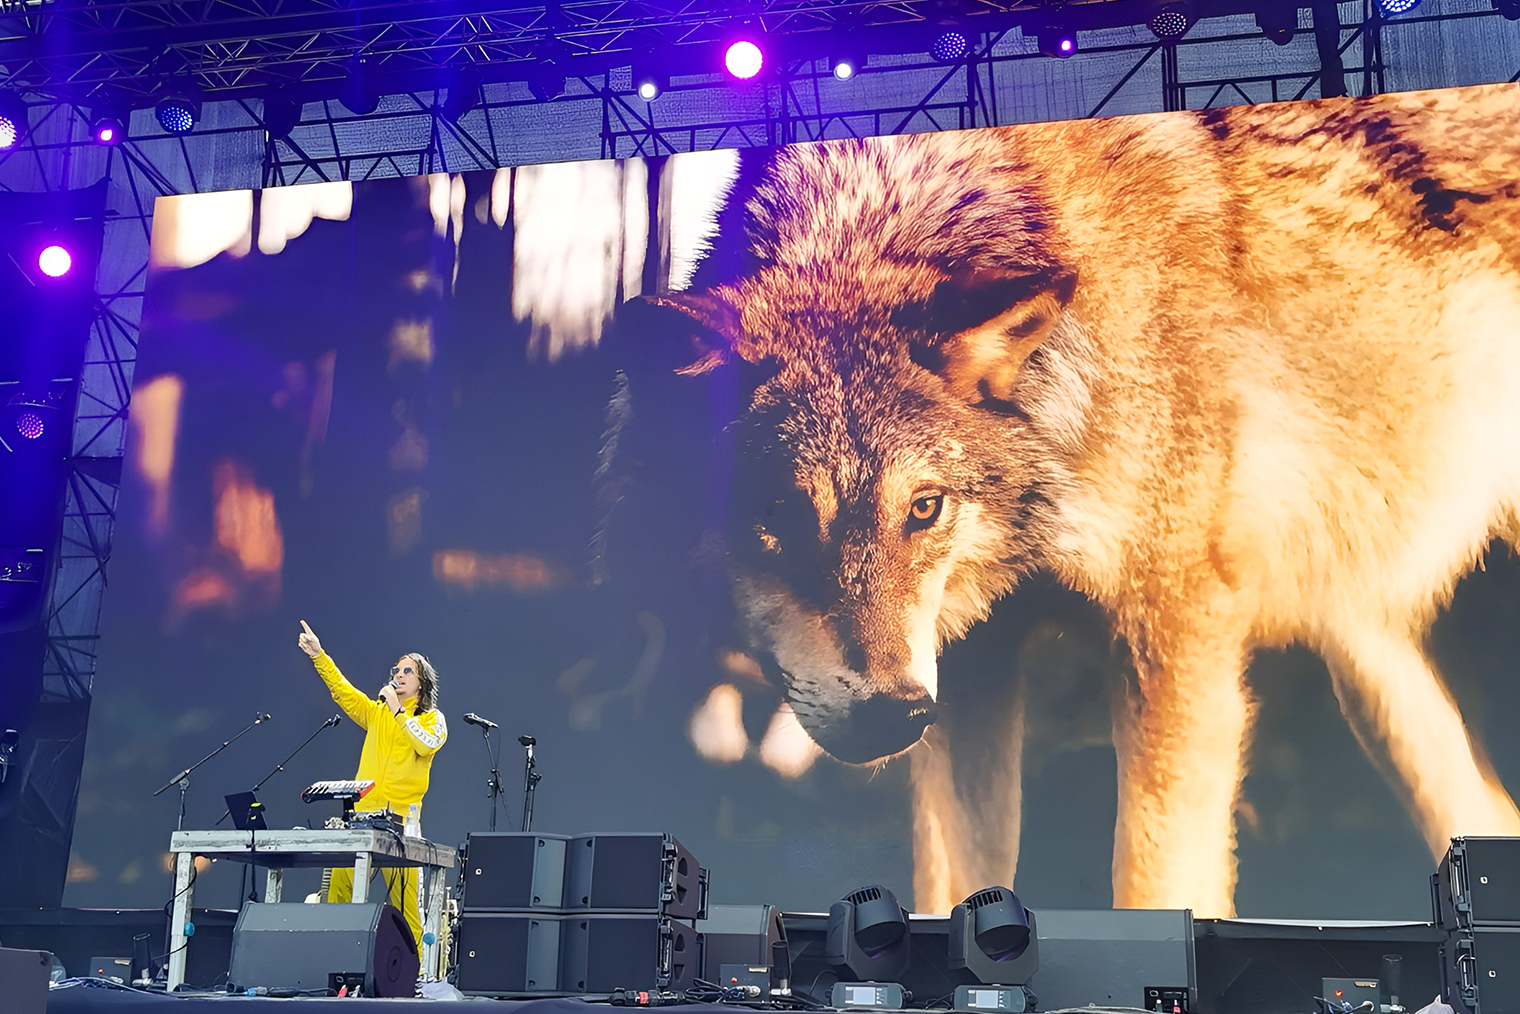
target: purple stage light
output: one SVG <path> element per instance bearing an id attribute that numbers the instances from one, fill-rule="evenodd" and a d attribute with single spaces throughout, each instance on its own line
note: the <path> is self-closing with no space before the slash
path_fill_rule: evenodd
<path id="1" fill-rule="evenodd" d="M 38 266 L 43 273 L 52 278 L 58 278 L 68 273 L 72 265 L 72 258 L 68 250 L 58 244 L 53 244 L 42 250 L 38 258 Z"/>
<path id="2" fill-rule="evenodd" d="M 125 138 L 126 132 L 125 126 L 126 122 L 125 116 L 112 113 L 97 113 L 92 116 L 91 123 L 91 134 L 95 143 L 105 146 L 114 146 L 118 144 Z"/>
<path id="3" fill-rule="evenodd" d="M 23 412 L 17 419 L 16 427 L 22 437 L 33 440 L 40 438 L 43 434 L 45 429 L 43 421 L 37 414 L 30 412 Z"/>
<path id="4" fill-rule="evenodd" d="M 967 57 L 971 50 L 971 42 L 967 34 L 957 29 L 944 29 L 934 40 L 930 50 L 931 57 L 939 62 L 956 62 Z"/>
<path id="5" fill-rule="evenodd" d="M 730 45 L 725 54 L 725 66 L 729 73 L 736 78 L 745 80 L 755 77 L 763 67 L 764 57 L 762 51 L 754 42 L 747 40 L 739 40 Z"/>
<path id="6" fill-rule="evenodd" d="M 1073 40 L 1069 38 L 1060 39 L 1059 48 L 1063 53 L 1069 53 L 1073 51 L 1075 47 Z"/>

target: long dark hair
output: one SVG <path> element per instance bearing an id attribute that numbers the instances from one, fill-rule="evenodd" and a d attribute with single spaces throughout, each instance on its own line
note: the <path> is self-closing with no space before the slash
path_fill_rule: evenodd
<path id="1" fill-rule="evenodd" d="M 418 714 L 432 710 L 436 707 L 439 679 L 438 672 L 425 656 L 420 653 L 412 652 L 402 656 L 411 660 L 416 664 L 419 681 L 419 689 L 416 707 Z"/>

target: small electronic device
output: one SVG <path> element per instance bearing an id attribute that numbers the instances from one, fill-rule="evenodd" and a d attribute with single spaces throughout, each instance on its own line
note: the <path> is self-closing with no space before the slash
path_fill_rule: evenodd
<path id="1" fill-rule="evenodd" d="M 952 1010 L 966 1012 L 1009 1012 L 1020 1014 L 1033 1008 L 1032 998 L 1023 986 L 982 985 L 961 985 L 956 988 L 952 1003 Z"/>
<path id="2" fill-rule="evenodd" d="M 760 991 L 758 996 L 765 997 L 771 993 L 772 985 L 772 968 L 766 965 L 732 964 L 726 963 L 720 966 L 719 984 L 725 988 L 738 987 L 757 987 Z"/>
<path id="3" fill-rule="evenodd" d="M 1322 978 L 1322 996 L 1327 1010 L 1333 1014 L 1348 1014 L 1353 1011 L 1364 1010 L 1376 1014 L 1380 1006 L 1380 984 L 1378 979 Z"/>
<path id="4" fill-rule="evenodd" d="M 263 804 L 259 802 L 253 792 L 241 792 L 227 795 L 224 797 L 235 828 L 239 830 L 267 830 L 267 823 Z"/>
<path id="5" fill-rule="evenodd" d="M 131 980 L 131 971 L 132 959 L 128 957 L 97 957 L 90 958 L 90 977 L 105 979 L 121 984 L 128 984 Z"/>
<path id="6" fill-rule="evenodd" d="M 1144 989 L 1145 1009 L 1163 1014 L 1190 1014 L 1190 989 L 1185 986 L 1149 986 Z"/>
<path id="7" fill-rule="evenodd" d="M 830 1006 L 841 1009 L 903 1010 L 905 1006 L 906 995 L 902 985 L 895 983 L 865 982 L 836 982 L 832 988 Z"/>

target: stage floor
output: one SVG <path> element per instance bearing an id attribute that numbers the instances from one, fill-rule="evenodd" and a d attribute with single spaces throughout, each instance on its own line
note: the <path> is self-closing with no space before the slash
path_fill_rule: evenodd
<path id="1" fill-rule="evenodd" d="M 49 992 L 47 1014 L 199 1014 L 211 1011 L 225 1012 L 230 1009 L 289 1010 L 291 1004 L 311 1005 L 309 1011 L 330 1010 L 335 1005 L 361 1003 L 364 1011 L 380 1014 L 389 1011 L 416 1011 L 421 1007 L 433 1005 L 491 1004 L 489 1010 L 512 1014 L 604 1014 L 623 1009 L 604 1004 L 591 1004 L 579 999 L 554 998 L 520 1001 L 467 998 L 459 1000 L 352 998 L 316 997 L 288 998 L 252 997 L 233 995 L 154 995 L 139 991 L 78 984 L 56 987 Z M 683 1014 L 734 1014 L 735 1007 L 710 1004 L 687 1004 L 680 1007 Z"/>

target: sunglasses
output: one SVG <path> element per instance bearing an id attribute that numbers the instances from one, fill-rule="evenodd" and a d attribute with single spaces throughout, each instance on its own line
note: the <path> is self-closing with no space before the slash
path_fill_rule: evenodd
<path id="1" fill-rule="evenodd" d="M 402 667 L 393 666 L 390 670 L 390 675 L 395 676 L 402 673 L 409 674 L 413 674 L 414 670 L 412 666 Z"/>

